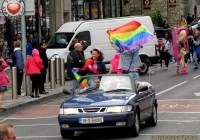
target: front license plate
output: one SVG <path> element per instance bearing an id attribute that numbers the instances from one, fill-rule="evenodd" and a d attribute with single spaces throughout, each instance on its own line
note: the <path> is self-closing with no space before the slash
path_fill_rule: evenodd
<path id="1" fill-rule="evenodd" d="M 79 123 L 82 124 L 92 124 L 103 123 L 104 119 L 103 121 L 103 117 L 96 117 L 94 118 L 79 118 Z"/>

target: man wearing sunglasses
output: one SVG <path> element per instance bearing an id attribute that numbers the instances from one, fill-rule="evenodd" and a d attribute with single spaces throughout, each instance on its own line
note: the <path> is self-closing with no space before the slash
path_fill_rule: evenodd
<path id="1" fill-rule="evenodd" d="M 6 124 L 0 124 L 0 140 L 17 140 L 16 136 L 15 131 L 12 124 L 4 123 Z"/>

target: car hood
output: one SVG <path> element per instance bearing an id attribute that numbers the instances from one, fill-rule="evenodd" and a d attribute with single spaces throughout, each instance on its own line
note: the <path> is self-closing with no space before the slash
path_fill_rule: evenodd
<path id="1" fill-rule="evenodd" d="M 118 93 L 105 93 L 85 94 L 73 95 L 62 104 L 62 107 L 75 107 L 92 106 L 119 106 L 124 105 L 124 102 L 133 98 L 137 94 L 130 92 L 122 92 Z"/>
<path id="2" fill-rule="evenodd" d="M 55 48 L 57 49 L 49 48 L 48 48 L 46 52 L 48 59 L 50 59 L 53 55 L 58 54 L 65 49 L 61 49 Z"/>

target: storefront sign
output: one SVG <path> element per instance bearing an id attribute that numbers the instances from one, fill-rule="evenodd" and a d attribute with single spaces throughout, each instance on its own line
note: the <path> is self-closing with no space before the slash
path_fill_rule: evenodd
<path id="1" fill-rule="evenodd" d="M 35 1 L 33 0 L 0 0 L 0 16 L 5 16 L 5 13 L 3 12 L 7 12 L 7 13 L 11 15 L 9 16 L 15 16 L 15 18 L 17 14 L 18 15 L 21 13 L 23 16 L 22 12 L 24 12 L 25 15 L 35 15 Z M 22 9 L 23 4 L 24 6 Z M 10 4 L 9 6 L 7 5 Z M 4 6 L 4 10 L 3 8 Z M 8 10 L 9 8 L 9 12 Z"/>
<path id="2" fill-rule="evenodd" d="M 169 7 L 176 7 L 176 0 L 169 0 Z"/>
<path id="3" fill-rule="evenodd" d="M 9 0 L 4 0 L 4 2 L 2 4 L 2 8 L 1 8 L 4 15 L 5 16 L 10 19 L 16 19 L 21 18 L 21 17 L 24 13 L 25 9 L 25 5 L 23 0 L 13 0 L 7 1 Z"/>
<path id="4" fill-rule="evenodd" d="M 143 0 L 143 8 L 146 9 L 151 9 L 151 0 Z"/>

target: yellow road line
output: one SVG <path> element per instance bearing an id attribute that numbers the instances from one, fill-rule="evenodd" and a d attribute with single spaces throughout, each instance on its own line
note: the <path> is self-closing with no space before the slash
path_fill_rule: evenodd
<path id="1" fill-rule="evenodd" d="M 1 123 L 7 120 L 8 119 L 0 119 L 0 123 Z"/>

